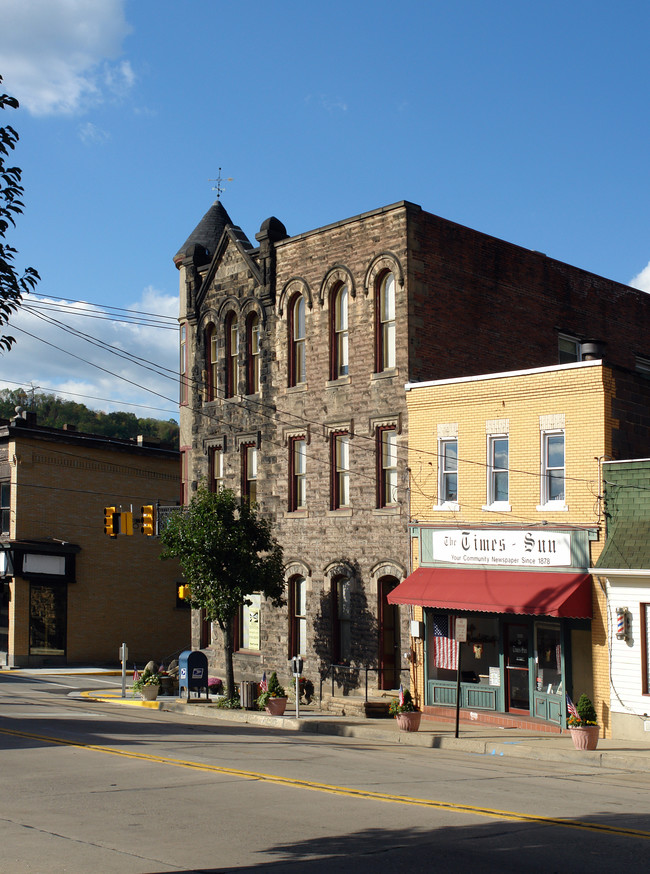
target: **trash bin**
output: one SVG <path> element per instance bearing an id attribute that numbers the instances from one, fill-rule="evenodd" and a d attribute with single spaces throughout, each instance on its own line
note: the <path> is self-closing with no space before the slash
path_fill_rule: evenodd
<path id="1" fill-rule="evenodd" d="M 179 658 L 179 697 L 182 697 L 183 688 L 187 690 L 187 700 L 190 701 L 190 693 L 192 689 L 198 690 L 200 695 L 201 689 L 205 689 L 207 701 L 208 697 L 208 668 L 207 657 L 203 652 L 197 651 L 184 651 Z"/>
<path id="2" fill-rule="evenodd" d="M 240 704 L 242 709 L 251 710 L 257 710 L 258 684 L 253 681 L 241 681 L 239 687 Z"/>

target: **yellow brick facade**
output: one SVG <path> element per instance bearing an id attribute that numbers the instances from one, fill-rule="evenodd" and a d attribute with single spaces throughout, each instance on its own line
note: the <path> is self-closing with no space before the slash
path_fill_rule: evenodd
<path id="1" fill-rule="evenodd" d="M 574 365 L 486 377 L 414 385 L 407 391 L 411 509 L 411 519 L 437 526 L 537 527 L 542 526 L 587 528 L 599 538 L 589 543 L 591 567 L 602 550 L 604 523 L 599 497 L 601 460 L 610 454 L 612 429 L 618 425 L 611 415 L 614 380 L 611 372 L 599 362 L 585 362 Z M 593 586 L 592 656 L 593 688 L 584 689 L 593 696 L 605 733 L 609 733 L 609 669 L 605 599 L 596 582 Z M 557 510 L 541 505 L 541 432 L 550 422 L 562 429 L 565 436 L 565 509 Z M 509 510 L 488 510 L 488 435 L 507 433 L 509 454 Z M 439 509 L 439 438 L 456 434 L 458 456 L 457 503 L 452 509 Z M 422 652 L 414 664 L 412 682 L 416 691 L 425 689 L 424 656 Z M 418 568 L 417 537 L 413 537 L 412 567 Z M 415 608 L 415 618 L 422 618 L 422 608 Z"/>

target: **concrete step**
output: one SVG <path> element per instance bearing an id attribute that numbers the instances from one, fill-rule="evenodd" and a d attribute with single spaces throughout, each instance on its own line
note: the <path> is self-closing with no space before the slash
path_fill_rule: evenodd
<path id="1" fill-rule="evenodd" d="M 324 695 L 321 704 L 321 710 L 337 715 L 367 718 L 388 718 L 388 713 L 391 698 L 374 698 L 367 701 L 363 698 L 358 696 L 338 696 Z"/>

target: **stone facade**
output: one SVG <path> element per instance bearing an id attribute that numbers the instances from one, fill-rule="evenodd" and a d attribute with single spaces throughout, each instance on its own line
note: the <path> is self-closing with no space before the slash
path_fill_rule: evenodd
<path id="1" fill-rule="evenodd" d="M 240 491 L 250 487 L 250 448 L 257 452 L 256 498 L 264 514 L 272 518 L 285 553 L 288 583 L 298 579 L 307 608 L 303 619 L 291 619 L 292 607 L 277 611 L 262 604 L 258 648 L 239 649 L 235 665 L 240 677 L 259 680 L 263 671 L 276 670 L 285 679 L 296 636 L 303 641 L 306 675 L 313 679 L 334 660 L 384 670 L 383 680 L 371 672 L 371 685 L 394 686 L 407 668 L 409 610 L 387 607 L 385 593 L 408 574 L 410 562 L 407 532 L 411 495 L 407 458 L 408 426 L 404 384 L 412 380 L 449 378 L 506 369 L 557 364 L 559 337 L 567 335 L 579 345 L 595 336 L 608 342 L 608 356 L 631 370 L 644 350 L 648 308 L 644 294 L 434 216 L 404 201 L 292 237 L 275 217 L 264 222 L 253 245 L 216 201 L 174 259 L 180 273 L 180 319 L 183 345 L 181 425 L 185 498 L 189 497 L 202 479 Z M 297 441 L 304 441 L 306 499 L 295 507 L 296 478 L 291 456 Z M 336 309 L 343 288 L 347 289 L 347 367 L 339 368 L 340 327 Z M 394 313 L 380 313 L 386 279 L 392 276 Z M 259 386 L 252 385 L 253 332 L 259 336 Z M 215 670 L 223 668 L 218 635 L 208 655 Z M 304 333 L 294 331 L 298 301 L 304 305 Z M 194 646 L 209 643 L 195 616 Z M 346 456 L 343 485 L 336 467 L 337 451 Z M 304 347 L 304 374 L 294 359 Z M 336 489 L 349 488 L 342 503 Z"/>

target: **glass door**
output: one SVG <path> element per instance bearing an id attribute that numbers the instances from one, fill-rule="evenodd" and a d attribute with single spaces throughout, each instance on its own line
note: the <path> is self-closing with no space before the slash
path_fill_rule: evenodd
<path id="1" fill-rule="evenodd" d="M 530 653 L 529 636 L 529 629 L 528 625 L 507 622 L 505 626 L 506 707 L 508 711 L 530 713 L 529 657 Z"/>

